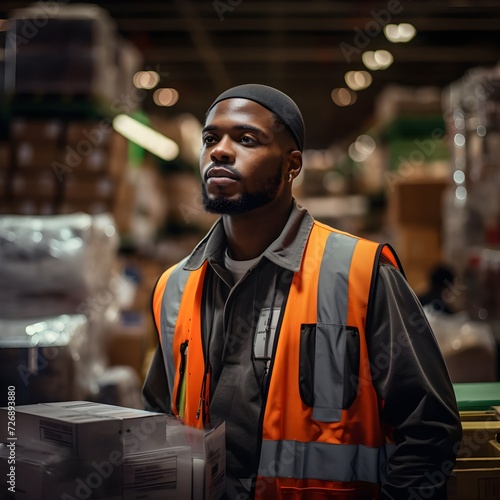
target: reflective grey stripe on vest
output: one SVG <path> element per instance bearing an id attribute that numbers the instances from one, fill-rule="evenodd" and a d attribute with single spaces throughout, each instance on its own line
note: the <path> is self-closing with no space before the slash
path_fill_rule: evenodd
<path id="1" fill-rule="evenodd" d="M 386 455 L 387 451 L 385 445 L 380 448 L 371 448 L 363 445 L 347 444 L 335 444 L 318 442 L 277 441 L 263 440 L 258 475 L 264 477 L 307 479 L 348 482 L 353 481 L 364 481 L 374 483 L 380 482 L 380 475 L 379 464 L 385 464 L 387 459 Z"/>
<path id="2" fill-rule="evenodd" d="M 186 259 L 183 259 L 171 273 L 168 279 L 162 299 L 161 314 L 161 324 L 162 348 L 167 375 L 170 396 L 173 397 L 174 382 L 175 374 L 175 365 L 173 355 L 173 342 L 175 327 L 179 312 L 181 300 L 186 282 L 189 276 L 190 272 L 183 269 Z"/>
<path id="3" fill-rule="evenodd" d="M 348 312 L 348 283 L 350 267 L 353 254 L 358 239 L 338 233 L 331 233 L 327 240 L 319 274 L 317 306 L 317 320 L 314 371 L 314 396 L 313 419 L 323 422 L 337 422 L 341 420 L 344 383 L 345 338 L 345 330 L 338 326 L 345 326 Z"/>

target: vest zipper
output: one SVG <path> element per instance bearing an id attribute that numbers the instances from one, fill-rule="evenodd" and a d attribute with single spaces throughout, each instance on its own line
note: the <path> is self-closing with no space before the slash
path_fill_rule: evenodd
<path id="1" fill-rule="evenodd" d="M 284 313 L 287 306 L 289 292 L 289 288 L 284 296 L 281 306 L 272 347 L 271 358 L 266 361 L 265 372 L 263 380 L 262 406 L 259 418 L 258 433 L 257 458 L 257 470 L 255 479 L 252 483 L 251 492 L 251 497 L 255 498 L 255 491 L 258 473 L 258 466 L 260 463 L 260 458 L 262 445 L 263 425 L 264 417 L 267 404 L 268 394 L 270 382 L 274 365 L 276 351 L 282 325 Z M 276 296 L 276 287 L 273 302 L 273 306 Z M 277 286 L 275 282 L 275 287 Z M 271 323 L 269 325 L 270 328 Z"/>

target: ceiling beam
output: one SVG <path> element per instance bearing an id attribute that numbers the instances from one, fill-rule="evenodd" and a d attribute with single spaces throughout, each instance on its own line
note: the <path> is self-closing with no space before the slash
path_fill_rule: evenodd
<path id="1" fill-rule="evenodd" d="M 348 65 L 344 53 L 340 47 L 319 47 L 315 48 L 299 47 L 274 48 L 270 51 L 265 47 L 227 47 L 204 51 L 203 58 L 207 70 L 215 65 L 219 66 L 221 62 L 228 63 L 291 62 L 303 62 L 313 64 L 322 63 L 343 64 Z M 498 60 L 499 52 L 496 48 L 483 48 L 479 51 L 473 47 L 464 47 L 442 46 L 437 50 L 431 50 L 427 47 L 395 46 L 392 51 L 396 63 L 403 63 L 424 62 L 428 63 L 455 62 L 475 62 L 479 64 Z M 157 63 L 199 63 L 199 51 L 183 47 L 169 50 L 153 48 L 145 52 L 144 56 L 147 61 Z M 361 55 L 364 50 L 352 53 L 352 63 L 361 61 Z"/>
<path id="2" fill-rule="evenodd" d="M 231 87 L 231 79 L 220 56 L 220 51 L 216 49 L 202 23 L 192 5 L 191 0 L 176 0 L 175 3 L 183 18 L 197 53 L 196 61 L 201 60 L 208 75 L 210 75 L 216 91 L 221 92 L 225 89 Z"/>
<path id="3" fill-rule="evenodd" d="M 217 19 L 198 19 L 198 23 L 191 29 L 198 29 L 209 32 L 240 32 L 244 31 L 261 32 L 277 31 L 327 33 L 350 33 L 355 34 L 354 29 L 356 27 L 363 31 L 364 27 L 374 18 L 365 16 L 361 17 L 340 18 L 336 17 L 324 17 L 316 19 L 312 17 L 299 19 L 287 18 L 280 19 L 279 25 L 270 18 L 263 17 L 249 18 L 235 18 L 222 23 Z M 418 32 L 434 31 L 438 32 L 457 31 L 491 31 L 498 33 L 500 22 L 500 12 L 498 8 L 494 16 L 472 18 L 466 19 L 449 17 L 445 18 L 433 19 L 422 17 L 407 19 L 416 27 Z M 162 32 L 168 33 L 185 31 L 178 19 L 157 17 L 139 18 L 118 17 L 116 21 L 119 29 L 131 32 L 135 31 Z"/>

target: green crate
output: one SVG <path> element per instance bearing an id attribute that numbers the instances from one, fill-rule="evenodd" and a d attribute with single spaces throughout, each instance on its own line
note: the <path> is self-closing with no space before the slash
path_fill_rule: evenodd
<path id="1" fill-rule="evenodd" d="M 484 383 L 455 383 L 453 386 L 458 405 L 459 411 L 482 411 L 490 409 L 493 406 L 500 406 L 500 382 L 488 382 Z"/>

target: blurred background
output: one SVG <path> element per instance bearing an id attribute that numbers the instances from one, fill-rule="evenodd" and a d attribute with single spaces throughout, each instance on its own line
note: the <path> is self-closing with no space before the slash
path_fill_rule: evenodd
<path id="1" fill-rule="evenodd" d="M 187 255 L 216 219 L 201 209 L 197 160 L 205 111 L 216 96 L 231 85 L 256 82 L 274 86 L 289 94 L 301 108 L 306 124 L 305 168 L 294 184 L 296 198 L 318 219 L 343 230 L 393 245 L 399 255 L 408 280 L 424 304 L 454 382 L 499 381 L 500 303 L 500 7 L 495 0 L 275 1 L 252 0 L 105 2 L 39 1 L 35 3 L 3 0 L 0 7 L 0 369 L 1 381 L 17 387 L 17 404 L 84 399 L 141 408 L 140 388 L 157 340 L 150 313 L 151 291 L 162 270 Z"/>

